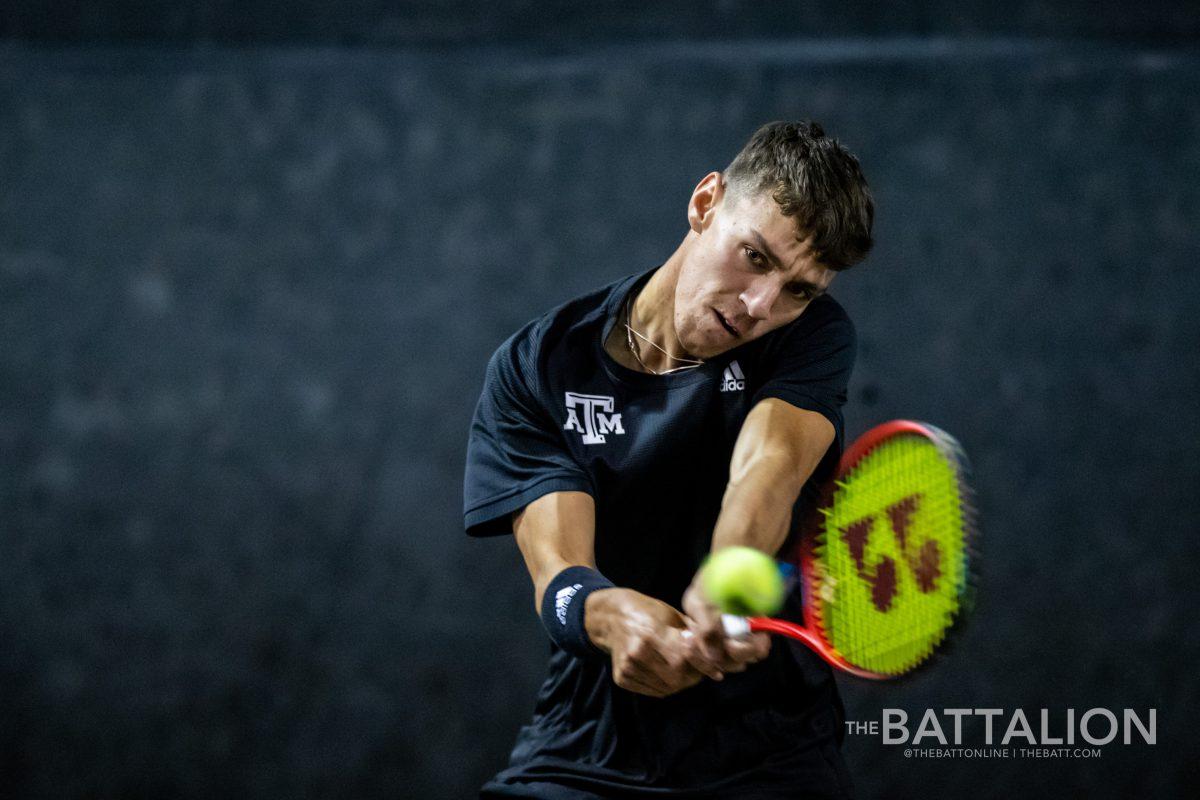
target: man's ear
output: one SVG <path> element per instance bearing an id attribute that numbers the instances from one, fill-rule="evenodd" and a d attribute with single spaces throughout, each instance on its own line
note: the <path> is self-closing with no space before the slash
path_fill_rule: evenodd
<path id="1" fill-rule="evenodd" d="M 719 204 L 725 192 L 725 180 L 721 172 L 713 171 L 702 178 L 693 191 L 689 202 L 687 214 L 690 228 L 698 234 L 711 224 L 715 210 Z"/>

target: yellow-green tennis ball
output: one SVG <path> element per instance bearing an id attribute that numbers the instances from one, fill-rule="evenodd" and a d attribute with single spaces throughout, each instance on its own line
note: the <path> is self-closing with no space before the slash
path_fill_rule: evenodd
<path id="1" fill-rule="evenodd" d="M 701 584 L 708 599 L 724 613 L 743 615 L 770 615 L 781 609 L 784 599 L 784 581 L 774 560 L 762 552 L 751 547 L 735 546 L 722 549 L 708 558 L 701 571 Z"/>

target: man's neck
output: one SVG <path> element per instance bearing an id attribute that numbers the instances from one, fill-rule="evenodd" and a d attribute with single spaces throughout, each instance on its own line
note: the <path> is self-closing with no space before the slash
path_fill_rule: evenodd
<path id="1" fill-rule="evenodd" d="M 675 290 L 686 240 L 664 265 L 655 272 L 638 294 L 629 315 L 628 320 L 622 319 L 618 325 L 624 332 L 624 324 L 628 323 L 636 333 L 632 334 L 633 344 L 637 351 L 641 364 L 650 371 L 658 373 L 688 365 L 688 361 L 694 359 L 678 340 L 675 330 L 674 317 Z"/>

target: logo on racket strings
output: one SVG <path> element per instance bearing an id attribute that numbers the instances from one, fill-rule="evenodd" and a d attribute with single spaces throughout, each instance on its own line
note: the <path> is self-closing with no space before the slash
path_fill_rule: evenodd
<path id="1" fill-rule="evenodd" d="M 929 538 L 918 547 L 914 546 L 910 534 L 912 523 L 920 504 L 922 494 L 916 493 L 907 496 L 885 508 L 884 513 L 900 551 L 901 557 L 910 571 L 920 592 L 926 594 L 935 590 L 941 571 L 941 553 L 937 541 Z M 888 555 L 882 555 L 874 565 L 867 564 L 866 552 L 869 541 L 875 531 L 878 515 L 870 514 L 839 528 L 842 538 L 849 550 L 859 577 L 870 586 L 872 602 L 880 612 L 888 612 L 899 591 L 896 560 Z"/>

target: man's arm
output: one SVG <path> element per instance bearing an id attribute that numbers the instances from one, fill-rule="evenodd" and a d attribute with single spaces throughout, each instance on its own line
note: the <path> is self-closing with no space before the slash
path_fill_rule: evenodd
<path id="1" fill-rule="evenodd" d="M 706 663 L 695 665 L 688 662 L 694 648 L 681 636 L 688 623 L 681 613 L 665 603 L 629 589 L 615 588 L 592 591 L 585 600 L 584 625 L 592 643 L 610 656 L 614 683 L 625 689 L 660 698 L 697 683 L 704 674 L 719 680 L 721 673 Z M 582 492 L 552 492 L 539 498 L 514 515 L 513 530 L 533 582 L 535 610 L 540 613 L 543 596 L 552 579 L 568 566 L 594 567 L 595 505 L 591 496 Z"/>
<path id="2" fill-rule="evenodd" d="M 756 404 L 747 417 L 739 434 L 731 461 L 730 476 L 713 537 L 712 552 L 734 545 L 751 546 L 774 557 L 788 536 L 792 509 L 803 487 L 834 440 L 835 431 L 831 422 L 819 413 L 797 408 L 780 399 L 768 398 Z M 727 640 L 724 635 L 718 610 L 703 596 L 698 573 L 684 596 L 684 610 L 693 623 L 690 627 L 705 658 L 727 670 L 739 661 L 740 643 Z"/>
<path id="3" fill-rule="evenodd" d="M 540 613 L 543 595 L 548 584 L 558 573 L 570 566 L 585 566 L 595 569 L 594 550 L 595 510 L 593 497 L 583 492 L 554 492 L 542 496 L 513 515 L 513 532 L 534 584 L 534 611 Z"/>
<path id="4" fill-rule="evenodd" d="M 758 403 L 747 417 L 739 434 L 731 460 L 730 477 L 713 537 L 713 551 L 732 545 L 750 546 L 774 556 L 782 546 L 789 531 L 792 509 L 801 491 L 834 440 L 835 431 L 831 422 L 820 413 L 797 408 L 780 399 L 768 398 Z"/>

